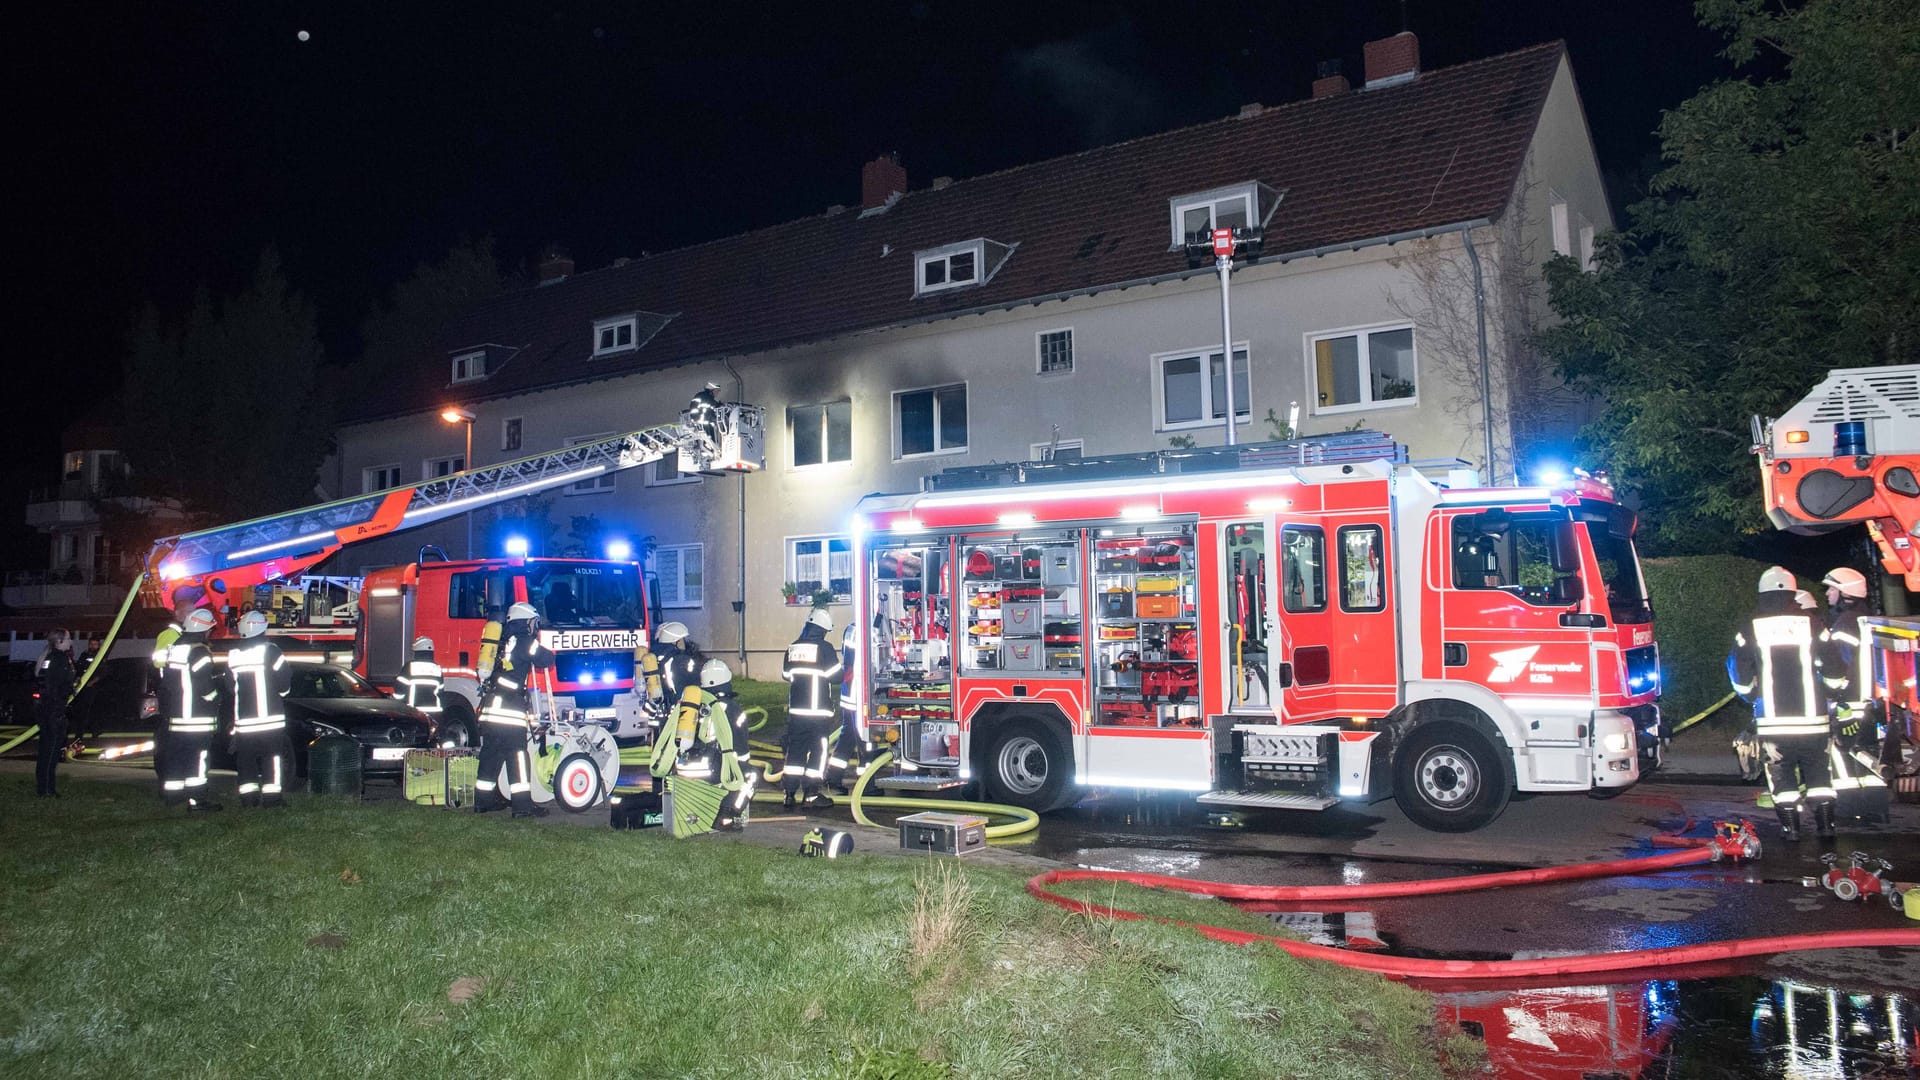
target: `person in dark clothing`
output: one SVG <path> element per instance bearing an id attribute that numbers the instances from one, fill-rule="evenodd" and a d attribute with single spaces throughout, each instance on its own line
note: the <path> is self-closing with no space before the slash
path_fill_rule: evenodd
<path id="1" fill-rule="evenodd" d="M 841 653 L 826 640 L 834 625 L 831 615 L 822 608 L 811 612 L 798 638 L 788 646 L 783 663 L 782 676 L 790 685 L 785 761 L 783 768 L 784 807 L 793 808 L 798 793 L 810 809 L 834 805 L 821 790 L 826 781 L 830 748 L 838 723 L 838 699 Z"/>
<path id="2" fill-rule="evenodd" d="M 162 783 L 162 798 L 169 807 L 184 802 L 190 812 L 219 811 L 222 805 L 208 799 L 208 761 L 219 724 L 220 685 L 206 641 L 217 617 L 210 608 L 195 608 L 184 620 L 181 634 L 168 646 L 161 698 L 167 725 L 159 735 L 154 768 Z"/>
<path id="3" fill-rule="evenodd" d="M 668 622 L 661 625 L 656 632 L 654 653 L 658 659 L 661 679 L 664 685 L 664 701 L 669 709 L 675 707 L 688 688 L 697 687 L 705 658 L 701 651 L 691 640 L 686 626 L 678 622 Z"/>
<path id="4" fill-rule="evenodd" d="M 1829 729 L 1826 694 L 1845 685 L 1839 658 L 1816 627 L 1814 616 L 1801 609 L 1795 599 L 1796 583 L 1792 573 L 1776 565 L 1761 575 L 1756 611 L 1738 633 L 1727 663 L 1734 690 L 1754 705 L 1767 781 L 1786 840 L 1800 839 L 1803 805 L 1812 809 L 1815 826 L 1821 838 L 1833 837 L 1835 792 L 1827 750 Z"/>
<path id="5" fill-rule="evenodd" d="M 509 608 L 497 659 L 491 669 L 479 716 L 483 734 L 475 812 L 490 812 L 511 805 L 513 817 L 545 816 L 546 810 L 532 805 L 529 742 L 532 681 L 537 671 L 554 667 L 554 654 L 538 643 L 537 611 L 528 603 L 516 603 Z M 503 768 L 507 775 L 507 795 L 503 797 L 497 787 Z"/>
<path id="6" fill-rule="evenodd" d="M 65 751 L 67 736 L 67 702 L 73 691 L 76 677 L 71 655 L 72 639 L 65 629 L 54 629 L 48 633 L 46 649 L 36 666 L 39 691 L 36 721 L 39 727 L 36 760 L 36 794 L 41 797 L 58 797 L 55 785 L 55 769 Z"/>
<path id="7" fill-rule="evenodd" d="M 292 775 L 292 745 L 287 733 L 284 701 L 291 688 L 291 677 L 279 646 L 265 636 L 268 621 L 262 612 L 250 612 L 239 621 L 244 642 L 227 653 L 228 668 L 234 683 L 234 744 L 240 804 L 268 808 L 285 807 L 285 785 Z"/>

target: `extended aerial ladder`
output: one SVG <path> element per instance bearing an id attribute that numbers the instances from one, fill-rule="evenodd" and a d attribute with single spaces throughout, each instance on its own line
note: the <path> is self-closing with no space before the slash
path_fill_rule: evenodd
<path id="1" fill-rule="evenodd" d="M 157 540 L 97 654 L 106 656 L 129 611 L 144 591 L 156 606 L 166 606 L 162 594 L 186 585 L 197 586 L 218 597 L 305 571 L 345 547 L 423 525 L 504 501 L 678 455 L 680 471 L 689 473 L 748 472 L 765 467 L 765 411 L 758 406 L 718 402 L 704 394 L 694 399 L 677 421 L 407 485 Z M 97 664 L 78 679 L 74 694 L 81 692 Z"/>

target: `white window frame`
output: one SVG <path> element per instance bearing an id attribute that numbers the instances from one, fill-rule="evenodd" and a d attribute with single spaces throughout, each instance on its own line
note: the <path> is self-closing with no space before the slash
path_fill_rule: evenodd
<path id="1" fill-rule="evenodd" d="M 676 451 L 641 468 L 645 487 L 667 487 L 698 483 L 704 478 L 698 473 L 678 473 L 678 455 Z M 674 477 L 667 479 L 658 478 L 657 471 L 664 462 L 672 462 L 675 472 Z"/>
<path id="2" fill-rule="evenodd" d="M 1573 255 L 1570 209 L 1565 198 L 1556 192 L 1549 190 L 1551 238 L 1552 245 L 1556 254 L 1564 256 Z"/>
<path id="3" fill-rule="evenodd" d="M 1595 227 L 1582 215 L 1578 215 L 1576 235 L 1578 244 L 1577 254 L 1582 271 L 1592 271 L 1594 267 L 1594 251 Z"/>
<path id="4" fill-rule="evenodd" d="M 1205 206 L 1209 208 L 1209 230 L 1217 220 L 1217 208 L 1219 204 L 1237 199 L 1245 200 L 1247 209 L 1246 225 L 1262 224 L 1259 186 L 1257 182 L 1250 181 L 1176 197 L 1169 200 L 1169 220 L 1172 239 L 1169 250 L 1183 249 L 1187 236 L 1181 225 L 1187 210 Z"/>
<path id="5" fill-rule="evenodd" d="M 986 281 L 988 276 L 985 264 L 985 237 L 939 247 L 916 253 L 914 268 L 915 296 L 978 285 Z M 956 282 L 951 279 L 951 261 L 954 256 L 971 252 L 974 258 L 973 276 L 968 280 Z M 933 285 L 925 285 L 925 266 L 937 262 L 946 263 L 946 281 Z"/>
<path id="6" fill-rule="evenodd" d="M 609 471 L 593 477 L 567 484 L 562 490 L 566 497 L 594 495 L 613 491 L 616 487 L 616 473 Z M 601 433 L 567 438 L 564 442 L 565 446 L 570 447 L 599 441 L 613 437 L 613 432 Z M 590 489 L 584 485 L 594 485 Z"/>
<path id="7" fill-rule="evenodd" d="M 785 582 L 797 582 L 801 580 L 798 565 L 797 544 L 816 541 L 822 542 L 823 548 L 818 557 L 826 559 L 823 581 L 829 586 L 832 580 L 833 552 L 831 545 L 836 541 L 846 545 L 845 555 L 848 580 L 850 587 L 854 577 L 853 548 L 851 538 L 848 534 L 808 534 L 786 537 L 783 545 Z M 811 605 L 811 596 L 797 594 L 787 606 L 799 607 Z M 851 592 L 844 594 L 836 593 L 833 603 L 837 605 L 851 604 Z"/>
<path id="8" fill-rule="evenodd" d="M 1047 462 L 1053 460 L 1048 455 L 1049 450 L 1076 449 L 1085 455 L 1084 441 L 1080 439 L 1059 439 L 1031 444 L 1031 455 L 1028 461 L 1039 462 Z"/>
<path id="9" fill-rule="evenodd" d="M 524 418 L 516 416 L 503 418 L 501 422 L 501 451 L 506 452 L 516 451 L 524 449 L 525 439 L 525 429 Z M 509 433 L 510 425 L 519 424 L 519 440 L 517 445 L 510 445 Z"/>
<path id="10" fill-rule="evenodd" d="M 463 470 L 465 463 L 462 455 L 449 455 L 440 457 L 424 459 L 422 463 L 422 480 L 428 480 L 437 479 Z M 435 467 L 442 464 L 450 466 L 446 473 L 435 473 Z"/>
<path id="11" fill-rule="evenodd" d="M 1418 407 L 1421 382 L 1419 332 L 1411 320 L 1310 332 L 1303 335 L 1303 354 L 1308 401 L 1312 404 L 1310 415 L 1329 415 L 1389 408 Z M 1317 341 L 1355 335 L 1359 346 L 1360 382 L 1370 400 L 1355 404 L 1319 406 L 1318 401 L 1317 368 L 1314 345 Z M 1413 397 L 1371 401 L 1371 368 L 1368 335 L 1402 329 L 1412 331 L 1415 375 Z"/>
<path id="12" fill-rule="evenodd" d="M 403 481 L 402 466 L 398 461 L 393 463 L 362 468 L 362 493 L 367 494 L 398 486 Z M 389 472 L 391 476 L 391 483 L 381 483 Z"/>
<path id="13" fill-rule="evenodd" d="M 621 316 L 597 320 L 593 323 L 593 358 L 638 350 L 639 346 L 638 321 L 636 313 Z M 628 332 L 628 342 L 624 344 L 616 344 L 602 347 L 601 338 L 603 331 L 615 330 L 624 325 Z"/>
<path id="14" fill-rule="evenodd" d="M 662 609 L 699 609 L 704 607 L 705 573 L 704 545 L 699 543 L 678 545 L 657 546 L 647 559 L 647 569 L 654 574 L 660 583 L 661 605 Z M 688 550 L 699 553 L 701 580 L 699 586 L 699 594 L 691 599 L 686 598 L 685 565 L 685 554 Z M 660 557 L 667 552 L 675 553 L 677 580 L 671 582 L 658 570 Z"/>
<path id="15" fill-rule="evenodd" d="M 969 453 L 973 426 L 973 413 L 969 381 L 962 380 L 894 391 L 892 395 L 892 417 L 890 425 L 894 461 L 902 461 L 961 455 Z M 905 395 L 929 392 L 934 393 L 934 440 L 936 448 L 930 451 L 910 454 L 904 452 L 904 441 L 902 427 L 901 400 Z M 940 449 L 940 408 L 938 391 L 958 387 L 965 392 L 968 404 L 968 445 Z"/>
<path id="16" fill-rule="evenodd" d="M 1220 426 L 1222 418 L 1211 417 L 1213 407 L 1210 372 L 1211 345 L 1155 353 L 1149 359 L 1149 374 L 1153 391 L 1155 430 L 1161 432 L 1193 430 Z M 1202 361 L 1202 418 L 1194 421 L 1171 422 L 1167 421 L 1163 366 L 1166 361 L 1197 357 Z M 1233 353 L 1248 353 L 1248 400 L 1234 402 L 1236 413 L 1243 407 L 1249 411 L 1243 415 L 1235 415 L 1236 423 L 1242 426 L 1252 422 L 1252 408 L 1254 363 L 1249 341 L 1244 339 L 1234 342 Z M 1231 378 L 1231 362 L 1226 367 L 1227 378 Z"/>
<path id="17" fill-rule="evenodd" d="M 1042 377 L 1050 378 L 1070 376 L 1077 371 L 1076 341 L 1073 326 L 1066 326 L 1035 332 L 1035 343 L 1036 374 Z M 1048 335 L 1067 334 L 1067 351 L 1068 365 L 1063 369 L 1050 371 L 1044 370 L 1044 340 Z"/>
<path id="18" fill-rule="evenodd" d="M 787 410 L 788 430 L 788 440 L 787 444 L 789 469 L 793 471 L 810 471 L 848 464 L 852 461 L 853 451 L 852 429 L 853 425 L 852 404 L 850 397 L 789 406 Z M 822 461 L 805 465 L 797 463 L 794 441 L 796 422 L 795 411 L 804 410 L 820 410 Z M 842 404 L 848 405 L 848 456 L 844 459 L 834 460 L 829 456 L 831 452 L 830 428 L 827 416 L 827 406 Z"/>
<path id="19" fill-rule="evenodd" d="M 451 365 L 451 383 L 458 384 L 484 380 L 487 376 L 486 364 L 488 353 L 484 350 L 477 350 L 452 357 Z"/>

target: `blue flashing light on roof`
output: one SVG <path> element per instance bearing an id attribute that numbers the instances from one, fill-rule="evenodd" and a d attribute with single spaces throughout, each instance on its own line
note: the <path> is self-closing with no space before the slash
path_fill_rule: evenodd
<path id="1" fill-rule="evenodd" d="M 620 539 L 608 541 L 606 549 L 607 557 L 613 561 L 629 561 L 632 556 L 632 546 L 628 541 Z"/>
<path id="2" fill-rule="evenodd" d="M 505 550 L 509 556 L 524 557 L 529 552 L 529 544 L 526 538 L 521 536 L 512 536 L 505 541 Z"/>

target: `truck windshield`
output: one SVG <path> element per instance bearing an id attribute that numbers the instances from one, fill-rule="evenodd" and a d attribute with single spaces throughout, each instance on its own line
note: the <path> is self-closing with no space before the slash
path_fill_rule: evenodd
<path id="1" fill-rule="evenodd" d="M 1652 621 L 1652 614 L 1646 598 L 1634 544 L 1630 537 L 1617 535 L 1604 525 L 1588 522 L 1586 526 L 1600 570 L 1610 614 L 1614 622 L 1622 624 L 1644 624 Z"/>
<path id="2" fill-rule="evenodd" d="M 527 598 L 539 611 L 545 624 L 555 627 L 609 627 L 636 628 L 642 625 L 637 568 L 631 564 L 554 562 L 531 564 L 526 571 Z"/>

